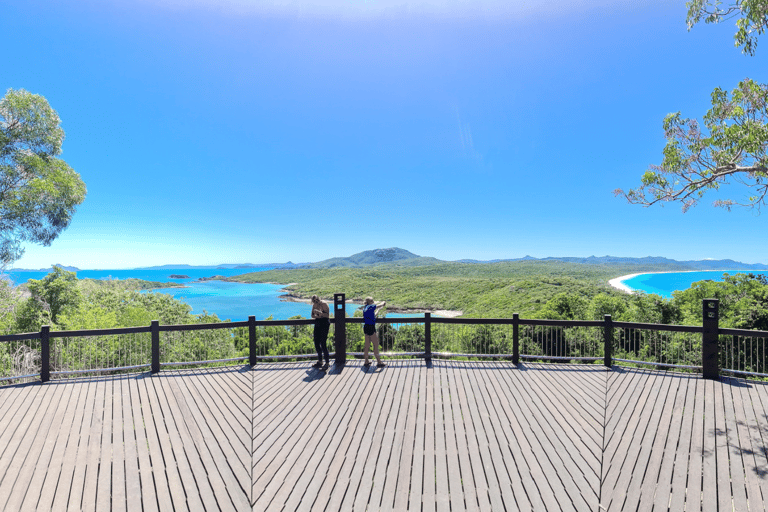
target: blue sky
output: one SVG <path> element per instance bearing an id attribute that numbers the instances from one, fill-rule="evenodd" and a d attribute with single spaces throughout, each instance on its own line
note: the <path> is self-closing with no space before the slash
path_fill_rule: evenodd
<path id="1" fill-rule="evenodd" d="M 732 45 L 733 23 L 686 30 L 684 1 L 654 0 L 645 2 L 598 0 L 504 2 L 493 0 L 433 2 L 318 0 L 311 2 L 258 2 L 247 0 L 24 1 L 0 5 L 3 58 L 0 86 L 42 94 L 59 114 L 67 136 L 62 157 L 83 177 L 89 192 L 68 229 L 49 247 L 29 246 L 16 268 L 36 268 L 58 263 L 86 268 L 119 268 L 172 263 L 206 264 L 315 261 L 393 245 L 440 259 L 610 255 L 686 259 L 722 258 L 768 263 L 767 216 L 744 210 L 725 211 L 711 207 L 714 196 L 683 215 L 678 205 L 647 208 L 627 204 L 611 191 L 636 186 L 648 165 L 661 161 L 663 116 L 678 109 L 686 117 L 699 117 L 708 109 L 711 90 L 718 86 L 731 90 L 745 76 L 765 83 L 768 37 L 764 37 L 756 57 L 746 57 Z"/>

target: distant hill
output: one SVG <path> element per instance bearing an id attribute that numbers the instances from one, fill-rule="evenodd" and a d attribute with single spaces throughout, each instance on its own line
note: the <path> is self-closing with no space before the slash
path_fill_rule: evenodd
<path id="1" fill-rule="evenodd" d="M 429 265 L 444 262 L 435 258 L 419 256 L 403 249 L 397 248 L 387 248 L 364 251 L 348 257 L 337 257 L 302 266 L 304 268 L 332 268 L 336 267 L 355 268 L 380 265 L 393 264 L 404 266 L 418 266 Z"/>
<path id="2" fill-rule="evenodd" d="M 18 268 L 10 269 L 10 271 L 27 272 L 27 271 L 36 272 L 51 272 L 54 266 L 60 267 L 64 270 L 73 272 L 77 272 L 82 269 L 73 266 L 69 266 L 56 264 L 48 268 L 36 269 L 30 269 Z"/>
<path id="3" fill-rule="evenodd" d="M 768 265 L 762 264 L 749 264 L 735 261 L 731 259 L 719 260 L 694 260 L 680 261 L 663 257 L 644 257 L 640 258 L 607 256 L 599 257 L 591 256 L 586 258 L 580 257 L 560 257 L 534 258 L 527 256 L 514 261 L 527 260 L 550 261 L 554 260 L 572 263 L 599 265 L 629 265 L 662 267 L 669 270 L 768 270 Z"/>

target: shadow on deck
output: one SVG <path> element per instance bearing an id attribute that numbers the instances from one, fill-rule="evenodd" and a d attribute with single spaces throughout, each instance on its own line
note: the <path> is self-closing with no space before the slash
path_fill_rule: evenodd
<path id="1" fill-rule="evenodd" d="M 434 360 L 430 369 L 421 360 L 395 360 L 384 369 L 363 368 L 359 361 L 325 374 L 304 363 L 261 364 L 255 367 L 232 367 L 49 382 L 0 388 L 0 496 L 6 497 L 5 510 L 173 510 L 585 510 L 765 510 L 768 499 L 768 390 L 765 383 L 725 378 L 714 382 L 695 375 L 588 365 L 556 365 Z"/>

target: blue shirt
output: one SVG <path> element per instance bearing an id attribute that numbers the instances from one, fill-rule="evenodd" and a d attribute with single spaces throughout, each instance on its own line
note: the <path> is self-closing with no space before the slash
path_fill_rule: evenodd
<path id="1" fill-rule="evenodd" d="M 375 325 L 376 319 L 375 321 L 375 316 L 376 304 L 364 305 L 363 312 L 364 324 L 369 325 Z"/>

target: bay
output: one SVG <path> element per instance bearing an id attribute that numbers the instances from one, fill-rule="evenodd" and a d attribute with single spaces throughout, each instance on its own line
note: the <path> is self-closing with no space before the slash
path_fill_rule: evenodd
<path id="1" fill-rule="evenodd" d="M 688 289 L 693 283 L 705 280 L 722 281 L 725 273 L 732 275 L 743 273 L 759 274 L 768 276 L 768 271 L 740 270 L 724 270 L 719 271 L 670 272 L 641 274 L 620 281 L 625 285 L 631 289 L 637 291 L 642 291 L 649 294 L 657 294 L 665 298 L 671 298 L 673 292 Z"/>
<path id="2" fill-rule="evenodd" d="M 309 319 L 311 312 L 311 304 L 281 300 L 284 285 L 264 283 L 238 283 L 214 280 L 210 281 L 198 281 L 198 279 L 218 275 L 226 277 L 270 269 L 270 267 L 242 269 L 195 268 L 133 269 L 80 270 L 76 272 L 78 278 L 105 279 L 122 279 L 135 278 L 149 281 L 183 283 L 185 288 L 161 288 L 152 291 L 159 293 L 165 293 L 192 306 L 192 314 L 212 313 L 222 320 L 245 321 L 250 315 L 254 315 L 258 321 L 271 317 L 276 320 L 282 320 L 299 315 Z M 25 271 L 12 270 L 7 273 L 14 285 L 22 284 L 30 279 L 41 279 L 47 275 L 48 271 Z M 348 303 L 346 308 L 347 316 L 352 316 L 358 306 Z M 408 315 L 389 314 L 390 317 L 419 316 L 414 314 Z M 188 277 L 171 279 L 170 275 L 184 275 Z"/>

